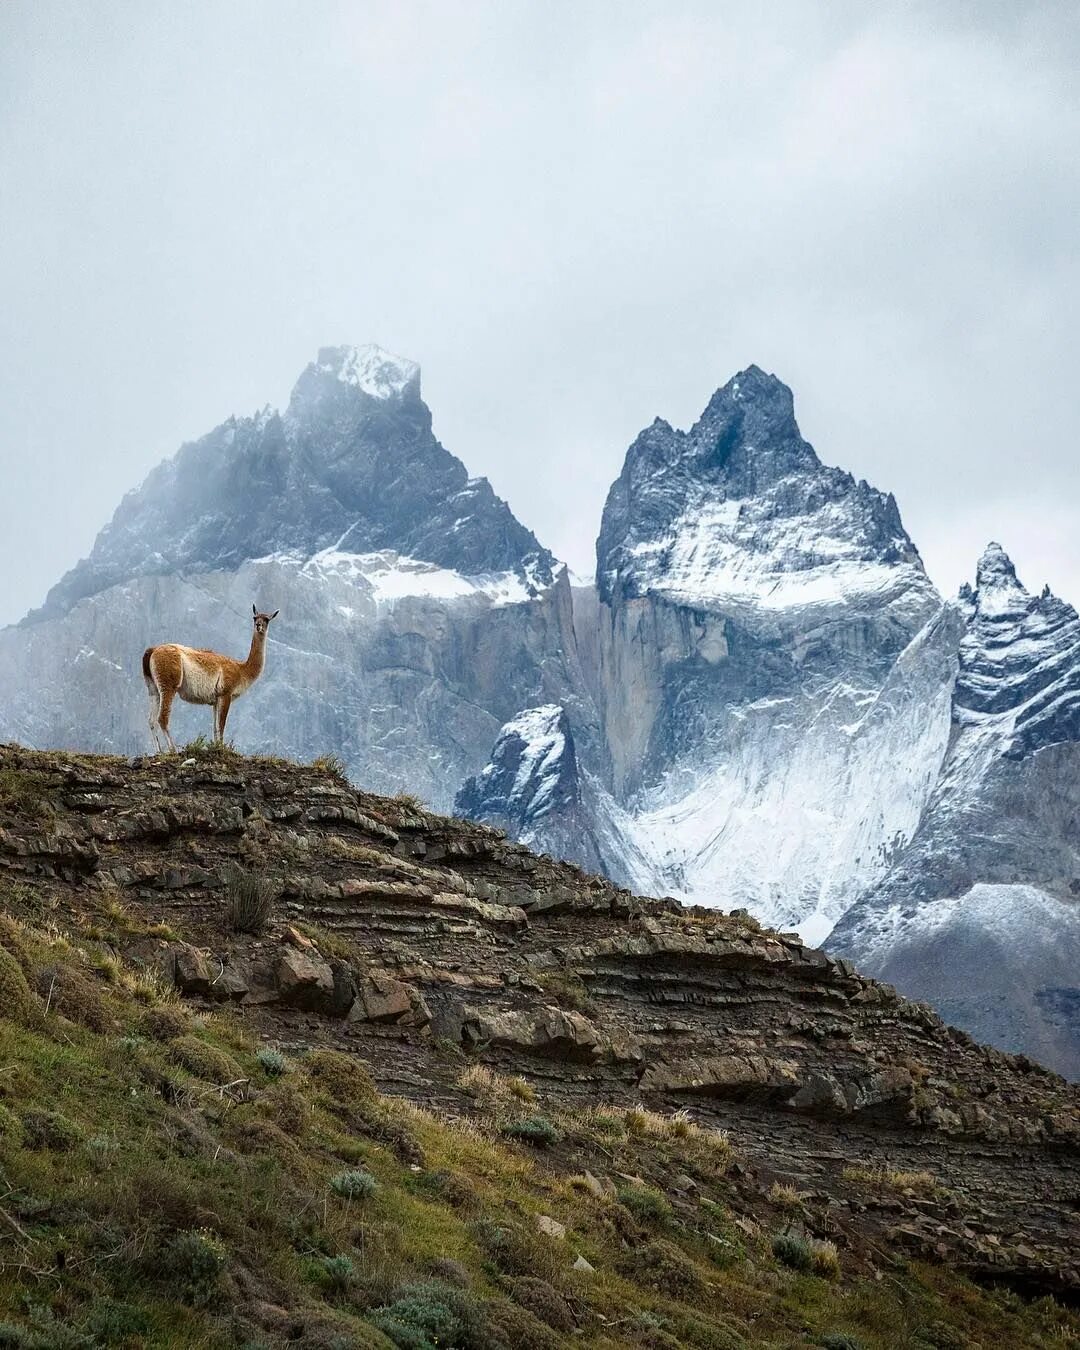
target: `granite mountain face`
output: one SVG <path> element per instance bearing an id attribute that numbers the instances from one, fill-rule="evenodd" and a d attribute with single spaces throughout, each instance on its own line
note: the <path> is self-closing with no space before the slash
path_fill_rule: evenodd
<path id="1" fill-rule="evenodd" d="M 573 629 L 568 575 L 482 479 L 470 479 L 463 465 L 435 440 L 416 365 L 371 347 L 323 349 L 297 382 L 287 411 L 232 419 L 157 468 L 121 505 L 90 553 L 19 627 L 0 633 L 0 689 L 30 690 L 32 671 L 65 667 L 75 671 L 74 690 L 57 685 L 0 699 L 0 739 L 132 753 L 146 747 L 146 713 L 135 673 L 145 644 L 173 640 L 229 652 L 246 650 L 252 601 L 283 612 L 260 684 L 234 714 L 239 746 L 308 758 L 332 750 L 360 777 L 388 792 L 407 790 L 448 809 L 463 778 L 479 767 L 501 724 L 525 706 L 557 700 L 573 711 L 586 736 L 592 719 L 573 660 Z M 210 731 L 207 709 L 178 706 L 176 728 L 184 738 Z"/>
<path id="2" fill-rule="evenodd" d="M 1026 592 L 1004 550 L 992 543 L 979 562 L 976 590 L 962 595 L 956 606 L 966 619 L 952 701 L 952 726 L 948 752 L 911 842 L 880 882 L 847 911 L 830 938 L 829 947 L 936 1007 L 951 1020 L 1001 1044 L 1021 1045 L 1032 1055 L 1080 1079 L 1080 689 L 1080 622 L 1074 609 L 1047 591 L 1037 597 Z"/>
<path id="3" fill-rule="evenodd" d="M 718 390 L 688 432 L 657 419 L 632 445 L 602 513 L 595 586 L 579 586 L 504 503 L 435 440 L 416 365 L 373 348 L 325 348 L 299 379 L 286 412 L 232 419 L 161 466 L 124 501 L 90 553 L 20 626 L 0 632 L 0 739 L 133 753 L 148 748 L 138 657 L 146 643 L 168 639 L 241 650 L 252 600 L 282 609 L 262 682 L 232 715 L 238 748 L 308 758 L 334 750 L 357 781 L 379 792 L 412 791 L 437 809 L 456 809 L 644 893 L 751 913 L 848 954 L 982 1037 L 1078 1072 L 1078 1009 L 1080 638 L 1075 610 L 1049 595 L 1030 597 L 995 546 L 980 561 L 976 589 L 944 603 L 929 580 L 892 497 L 822 462 L 797 429 L 790 389 L 752 365 Z M 74 690 L 46 687 L 29 698 L 33 672 L 59 665 L 75 671 Z M 209 730 L 206 709 L 183 710 L 175 720 L 181 735 Z"/>

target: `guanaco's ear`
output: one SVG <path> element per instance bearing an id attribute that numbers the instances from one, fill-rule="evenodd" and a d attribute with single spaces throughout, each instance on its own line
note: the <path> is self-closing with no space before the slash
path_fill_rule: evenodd
<path id="1" fill-rule="evenodd" d="M 270 621 L 276 618 L 279 612 L 279 611 L 275 610 L 269 617 Z"/>
<path id="2" fill-rule="evenodd" d="M 254 602 L 252 606 L 253 617 L 257 617 L 258 612 Z"/>

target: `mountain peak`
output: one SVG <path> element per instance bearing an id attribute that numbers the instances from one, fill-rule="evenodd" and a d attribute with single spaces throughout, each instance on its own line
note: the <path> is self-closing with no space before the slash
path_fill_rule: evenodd
<path id="1" fill-rule="evenodd" d="M 1023 611 L 1030 600 L 1030 594 L 1019 580 L 1012 560 L 999 543 L 990 542 L 977 562 L 975 599 L 976 611 L 980 615 L 993 617 Z"/>
<path id="2" fill-rule="evenodd" d="M 320 348 L 315 365 L 318 371 L 336 378 L 341 383 L 355 387 L 372 398 L 387 399 L 404 394 L 406 390 L 415 384 L 415 392 L 419 393 L 420 366 L 415 362 L 392 354 L 375 344 L 368 344 L 360 347 L 346 346 Z"/>
<path id="3" fill-rule="evenodd" d="M 991 541 L 984 550 L 978 561 L 976 571 L 976 585 L 979 590 L 1004 586 L 1015 587 L 1021 590 L 1025 589 L 1017 578 L 1015 567 L 1010 557 L 999 543 Z"/>

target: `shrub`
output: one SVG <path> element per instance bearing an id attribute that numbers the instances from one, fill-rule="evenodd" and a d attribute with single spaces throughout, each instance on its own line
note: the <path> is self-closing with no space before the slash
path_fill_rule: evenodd
<path id="1" fill-rule="evenodd" d="M 82 1128 L 59 1112 L 47 1110 L 31 1110 L 23 1116 L 22 1123 L 26 1146 L 31 1149 L 64 1152 L 70 1151 L 82 1141 L 84 1134 Z"/>
<path id="2" fill-rule="evenodd" d="M 561 1278 L 565 1268 L 565 1253 L 561 1245 L 515 1223 L 498 1223 L 482 1219 L 473 1229 L 476 1240 L 489 1260 L 503 1273 L 512 1276 L 527 1276 L 543 1278 L 553 1282 Z"/>
<path id="3" fill-rule="evenodd" d="M 98 982 L 65 962 L 43 968 L 38 974 L 37 985 L 38 992 L 50 1012 L 59 1014 L 93 1031 L 102 1032 L 110 1030 L 116 1023 Z"/>
<path id="4" fill-rule="evenodd" d="M 774 1236 L 772 1246 L 773 1255 L 782 1263 L 797 1271 L 809 1271 L 814 1263 L 809 1240 L 794 1234 L 782 1233 Z"/>
<path id="5" fill-rule="evenodd" d="M 498 1337 L 499 1342 L 518 1350 L 558 1350 L 567 1343 L 526 1307 L 515 1303 L 493 1302 L 485 1305 L 485 1319 L 487 1327 Z"/>
<path id="6" fill-rule="evenodd" d="M 511 1122 L 503 1127 L 502 1132 L 505 1137 L 526 1143 L 536 1148 L 547 1148 L 559 1143 L 562 1138 L 561 1133 L 552 1122 L 543 1116 L 535 1115 L 519 1121 Z"/>
<path id="7" fill-rule="evenodd" d="M 645 1283 L 677 1298 L 693 1294 L 701 1290 L 704 1283 L 700 1272 L 687 1255 L 675 1244 L 663 1239 L 656 1239 L 645 1244 L 630 1256 L 627 1273 L 637 1276 Z"/>
<path id="8" fill-rule="evenodd" d="M 263 1071 L 270 1077 L 278 1077 L 286 1071 L 286 1062 L 283 1055 L 277 1050 L 268 1047 L 264 1047 L 257 1050 L 256 1059 Z"/>
<path id="9" fill-rule="evenodd" d="M 660 1226 L 665 1224 L 670 1220 L 672 1213 L 671 1206 L 661 1192 L 648 1186 L 630 1184 L 617 1189 L 617 1199 L 639 1222 Z"/>
<path id="10" fill-rule="evenodd" d="M 864 1343 L 857 1338 L 842 1332 L 831 1332 L 823 1334 L 818 1343 L 822 1350 L 865 1350 Z"/>
<path id="11" fill-rule="evenodd" d="M 145 1035 L 154 1040 L 164 1042 L 173 1040 L 182 1035 L 188 1030 L 190 1023 L 190 1016 L 186 1008 L 176 1005 L 165 1005 L 148 1009 L 139 1020 L 139 1028 Z"/>
<path id="12" fill-rule="evenodd" d="M 373 1103 L 377 1096 L 375 1085 L 364 1062 L 353 1056 L 333 1050 L 314 1050 L 305 1057 L 304 1066 L 311 1077 L 331 1101 L 334 1106 L 350 1108 Z"/>
<path id="13" fill-rule="evenodd" d="M 825 1278 L 835 1278 L 840 1272 L 839 1256 L 834 1243 L 804 1237 L 791 1233 L 780 1233 L 773 1238 L 772 1248 L 774 1255 L 784 1264 L 798 1271 L 815 1273 Z"/>
<path id="14" fill-rule="evenodd" d="M 940 1189 L 937 1179 L 929 1171 L 908 1171 L 893 1169 L 856 1166 L 849 1166 L 844 1169 L 842 1175 L 843 1179 L 880 1188 L 914 1192 L 923 1195 L 933 1194 Z"/>
<path id="15" fill-rule="evenodd" d="M 278 888 L 273 881 L 263 876 L 237 871 L 228 881 L 226 889 L 226 922 L 234 931 L 258 936 L 266 931 L 277 896 Z"/>
<path id="16" fill-rule="evenodd" d="M 202 1307 L 211 1302 L 219 1290 L 221 1277 L 227 1265 L 227 1254 L 219 1238 L 207 1230 L 190 1230 L 177 1234 L 169 1240 L 161 1254 L 159 1272 L 175 1284 L 184 1300 L 196 1307 Z"/>
<path id="17" fill-rule="evenodd" d="M 168 1047 L 168 1053 L 173 1060 L 193 1075 L 205 1081 L 219 1085 L 234 1083 L 244 1078 L 243 1070 L 231 1056 L 202 1040 L 193 1034 L 185 1034 L 172 1042 Z"/>
<path id="18" fill-rule="evenodd" d="M 151 1329 L 149 1317 L 143 1309 L 128 1303 L 107 1298 L 97 1300 L 80 1328 L 83 1333 L 90 1337 L 93 1345 L 110 1346 L 114 1345 L 129 1346 L 143 1344 Z"/>
<path id="19" fill-rule="evenodd" d="M 309 1106 L 307 1098 L 284 1082 L 276 1085 L 266 1093 L 259 1103 L 259 1109 L 262 1114 L 286 1133 L 295 1137 L 302 1135 L 308 1122 Z"/>
<path id="20" fill-rule="evenodd" d="M 0 946 L 6 949 L 24 971 L 29 970 L 31 966 L 31 953 L 27 942 L 23 925 L 10 915 L 0 912 Z M 0 897 L 0 905 L 7 905 L 8 899 L 6 894 Z"/>
<path id="21" fill-rule="evenodd" d="M 324 1258 L 322 1262 L 321 1273 L 325 1286 L 334 1292 L 339 1293 L 345 1292 L 353 1282 L 355 1275 L 355 1267 L 353 1261 L 346 1255 L 343 1254 Z"/>
<path id="22" fill-rule="evenodd" d="M 36 1010 L 32 994 L 20 966 L 13 956 L 4 948 L 0 946 L 0 1011 L 0 1015 L 11 1021 L 25 1025 L 34 1020 Z"/>
<path id="23" fill-rule="evenodd" d="M 329 1181 L 330 1189 L 337 1195 L 347 1199 L 368 1199 L 377 1193 L 379 1185 L 375 1177 L 369 1172 L 362 1170 L 349 1170 L 335 1174 Z"/>
<path id="24" fill-rule="evenodd" d="M 574 1331 L 575 1322 L 569 1303 L 548 1281 L 532 1276 L 523 1276 L 510 1280 L 509 1289 L 512 1299 L 553 1330 L 568 1335 Z"/>
<path id="25" fill-rule="evenodd" d="M 18 1117 L 7 1107 L 0 1102 L 0 1142 L 6 1142 L 15 1147 L 21 1147 L 24 1142 L 24 1133 L 22 1124 Z"/>

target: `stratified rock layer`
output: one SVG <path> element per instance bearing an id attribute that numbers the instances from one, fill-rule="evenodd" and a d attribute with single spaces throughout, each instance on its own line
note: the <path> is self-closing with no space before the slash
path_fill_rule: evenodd
<path id="1" fill-rule="evenodd" d="M 834 1205 L 838 1222 L 858 1223 L 878 1241 L 941 1257 L 981 1278 L 1001 1278 L 1029 1291 L 1080 1292 L 1072 1203 L 1080 1185 L 1080 1091 L 1028 1061 L 977 1045 L 930 1011 L 791 936 L 765 931 L 743 916 L 683 910 L 673 901 L 643 900 L 567 864 L 536 856 L 488 827 L 430 815 L 411 802 L 358 793 L 322 771 L 232 756 L 135 762 L 37 754 L 8 747 L 0 752 L 7 783 L 27 782 L 20 809 L 0 808 L 0 876 L 32 881 L 58 923 L 77 925 L 99 899 L 118 898 L 137 915 L 170 923 L 184 939 L 132 938 L 126 954 L 164 971 L 192 998 L 235 1002 L 261 1031 L 287 1046 L 333 1044 L 363 1054 L 383 1087 L 431 1105 L 460 1109 L 449 1045 L 506 1071 L 526 1071 L 551 1100 L 690 1105 L 698 1116 L 729 1129 L 749 1167 L 779 1170 Z M 272 879 L 279 896 L 273 923 L 260 939 L 237 936 L 226 924 L 227 887 L 238 865 Z M 901 1195 L 875 1208 L 846 1168 L 931 1171 L 940 1185 L 929 1198 Z"/>

